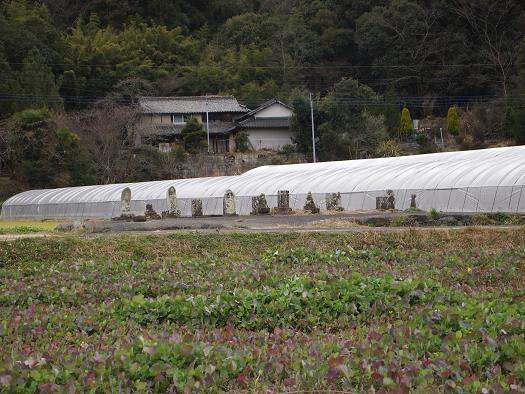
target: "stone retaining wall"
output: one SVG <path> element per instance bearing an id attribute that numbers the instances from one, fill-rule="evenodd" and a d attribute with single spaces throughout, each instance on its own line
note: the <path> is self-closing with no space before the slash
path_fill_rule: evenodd
<path id="1" fill-rule="evenodd" d="M 296 153 L 288 154 L 281 154 L 273 152 L 254 152 L 254 153 L 217 154 L 213 155 L 201 154 L 188 156 L 186 160 L 177 163 L 173 179 L 190 178 L 239 175 L 254 168 L 267 165 L 289 164 L 306 163 L 304 155 Z"/>

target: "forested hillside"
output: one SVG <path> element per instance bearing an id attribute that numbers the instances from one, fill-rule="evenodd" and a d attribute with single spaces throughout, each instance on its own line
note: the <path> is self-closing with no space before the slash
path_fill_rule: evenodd
<path id="1" fill-rule="evenodd" d="M 322 159 L 355 159 L 354 147 L 363 143 L 370 155 L 396 154 L 395 141 L 404 136 L 399 126 L 402 107 L 407 107 L 413 118 L 445 117 L 451 107 L 458 106 L 464 135 L 458 141 L 468 148 L 482 145 L 487 138 L 505 138 L 515 143 L 525 143 L 525 9 L 521 0 L 451 0 L 192 0 L 93 0 L 88 2 L 79 0 L 6 0 L 0 7 L 0 117 L 4 120 L 0 137 L 0 168 L 28 182 L 27 174 L 46 165 L 33 163 L 56 155 L 57 146 L 68 142 L 66 131 L 73 133 L 72 140 L 87 138 L 64 119 L 83 111 L 99 111 L 92 118 L 124 105 L 132 104 L 138 95 L 175 95 L 232 94 L 251 108 L 275 95 L 294 105 L 297 115 L 294 122 L 299 150 L 308 153 L 308 92 L 314 93 L 320 153 Z M 55 185 L 103 181 L 102 170 L 90 161 L 89 152 L 84 152 L 79 163 L 63 163 L 68 180 L 50 182 Z M 14 145 L 27 139 L 27 133 L 16 133 L 36 127 L 64 130 L 53 147 L 29 154 Z M 34 122 L 28 116 L 12 115 L 29 108 L 38 109 L 41 116 Z M 73 174 L 86 166 L 91 168 L 92 176 L 80 179 Z M 28 169 L 20 168 L 16 160 L 27 163 Z M 124 174 L 115 177 L 122 180 L 131 178 Z"/>
<path id="2" fill-rule="evenodd" d="M 289 95 L 293 89 L 310 89 L 322 94 L 342 77 L 352 77 L 380 93 L 398 96 L 426 96 L 430 97 L 510 95 L 519 64 L 517 59 L 525 30 L 523 6 L 519 0 L 489 1 L 394 0 L 260 1 L 229 0 L 171 1 L 96 0 L 87 2 L 78 0 L 50 0 L 39 2 L 17 0 L 3 2 L 0 19 L 0 42 L 3 97 L 16 98 L 3 108 L 4 113 L 27 105 L 22 98 L 35 101 L 51 100 L 59 107 L 63 101 L 66 109 L 87 103 L 106 95 L 121 81 L 127 78 L 140 78 L 152 84 L 159 94 L 194 94 L 227 92 L 236 94 L 241 100 L 258 101 L 273 95 Z M 54 78 L 44 78 L 51 71 Z"/>

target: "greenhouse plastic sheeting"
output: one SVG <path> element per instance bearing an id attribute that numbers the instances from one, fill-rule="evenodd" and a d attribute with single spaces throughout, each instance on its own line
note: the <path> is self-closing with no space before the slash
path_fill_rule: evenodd
<path id="1" fill-rule="evenodd" d="M 177 208 L 182 216 L 191 216 L 191 200 L 202 199 L 203 215 L 223 215 L 223 196 L 229 189 L 235 194 L 236 214 L 247 215 L 252 211 L 252 197 L 264 194 L 270 208 L 277 206 L 277 192 L 286 189 L 290 194 L 290 208 L 301 211 L 305 203 L 307 194 L 311 192 L 315 202 L 322 209 L 326 208 L 327 193 L 341 193 L 341 206 L 348 211 L 376 209 L 376 197 L 385 197 L 388 190 L 393 191 L 396 209 L 404 210 L 409 208 L 412 194 L 416 196 L 417 208 L 425 210 L 435 209 L 445 212 L 525 212 L 525 146 L 471 151 L 441 153 L 390 158 L 258 167 L 239 176 L 203 178 L 67 188 L 48 190 L 32 190 L 14 196 L 4 203 L 1 216 L 5 218 L 107 218 L 121 216 L 121 195 L 124 188 L 129 187 L 132 195 L 131 212 L 142 215 L 146 204 L 151 204 L 158 213 L 168 211 L 167 192 L 172 185 L 176 190 Z"/>

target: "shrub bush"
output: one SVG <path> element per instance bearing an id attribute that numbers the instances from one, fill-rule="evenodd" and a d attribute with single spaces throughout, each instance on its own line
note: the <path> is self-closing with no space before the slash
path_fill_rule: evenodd
<path id="1" fill-rule="evenodd" d="M 245 153 L 249 151 L 249 142 L 248 135 L 244 132 L 240 132 L 236 134 L 235 138 L 236 148 L 238 152 Z"/>
<path id="2" fill-rule="evenodd" d="M 296 152 L 296 150 L 294 146 L 290 144 L 286 144 L 284 145 L 283 145 L 280 151 L 281 154 L 285 154 L 286 155 L 291 154 Z"/>
<path id="3" fill-rule="evenodd" d="M 407 222 L 405 217 L 401 216 L 397 216 L 392 219 L 391 224 L 392 227 L 403 227 L 407 225 Z"/>
<path id="4" fill-rule="evenodd" d="M 493 224 L 493 222 L 488 215 L 483 213 L 478 213 L 480 214 L 475 214 L 473 217 L 473 223 L 476 225 L 488 225 Z"/>
<path id="5" fill-rule="evenodd" d="M 429 213 L 429 217 L 433 220 L 435 220 L 439 219 L 440 215 L 439 211 L 437 209 L 433 208 L 432 208 Z"/>

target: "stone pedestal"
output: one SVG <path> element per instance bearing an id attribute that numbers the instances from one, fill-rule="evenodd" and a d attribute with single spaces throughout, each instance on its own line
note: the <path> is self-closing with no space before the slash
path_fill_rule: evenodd
<path id="1" fill-rule="evenodd" d="M 202 217 L 203 215 L 202 200 L 198 199 L 194 199 L 196 200 L 192 200 L 191 205 L 192 217 Z"/>
<path id="2" fill-rule="evenodd" d="M 342 206 L 341 205 L 341 194 L 339 193 L 327 193 L 326 196 L 326 207 L 328 211 L 336 211 L 340 212 L 344 210 Z"/>
<path id="3" fill-rule="evenodd" d="M 307 195 L 306 200 L 305 207 L 304 205 L 304 210 L 313 214 L 317 214 L 321 211 L 320 210 L 316 205 L 315 203 L 311 192 L 310 191 Z"/>
<path id="4" fill-rule="evenodd" d="M 264 194 L 262 194 L 257 197 L 252 197 L 252 210 L 251 214 L 254 215 L 262 215 L 269 214 L 270 212 L 270 208 L 269 208 Z"/>
<path id="5" fill-rule="evenodd" d="M 236 212 L 235 199 L 234 193 L 230 190 L 227 190 L 224 196 L 223 201 L 223 215 L 231 217 L 232 216 L 237 216 Z"/>
<path id="6" fill-rule="evenodd" d="M 282 191 L 278 191 L 277 196 L 277 207 L 274 208 L 274 213 L 277 214 L 283 215 L 287 215 L 291 214 L 292 210 L 289 205 L 289 192 L 288 190 L 284 190 Z"/>

